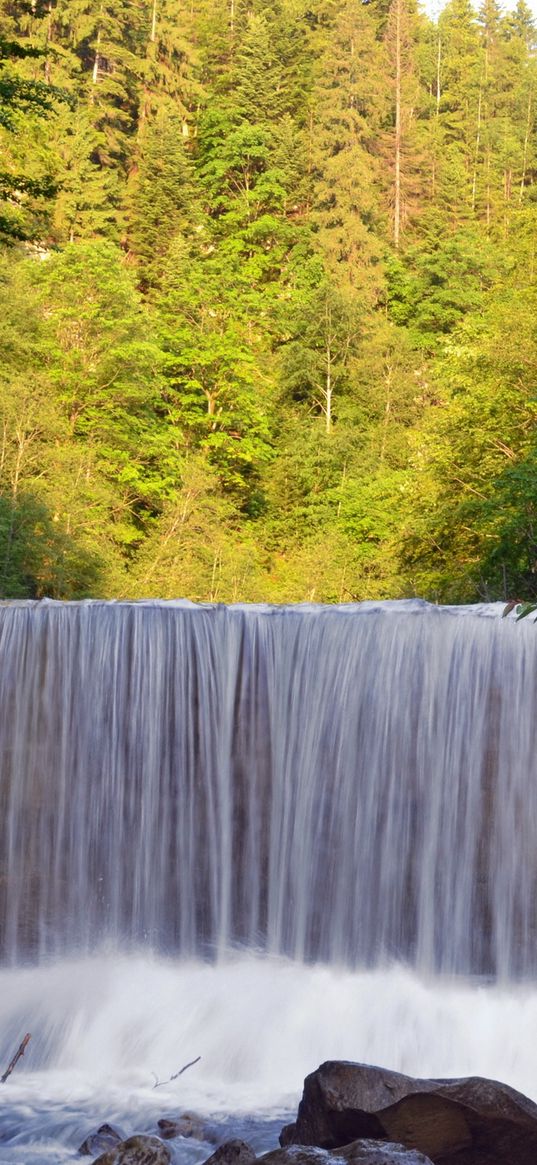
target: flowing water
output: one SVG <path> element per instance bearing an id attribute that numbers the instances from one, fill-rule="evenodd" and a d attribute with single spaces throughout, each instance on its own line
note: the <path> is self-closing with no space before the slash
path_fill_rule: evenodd
<path id="1" fill-rule="evenodd" d="M 219 1134 L 242 1132 L 260 1148 L 271 1145 L 286 1112 L 295 1107 L 304 1075 L 327 1057 L 363 1059 L 416 1074 L 493 1074 L 534 1095 L 537 1064 L 537 627 L 501 617 L 501 606 L 457 609 L 410 602 L 324 608 L 200 607 L 185 603 L 43 603 L 0 606 L 0 1052 L 6 1065 L 26 1030 L 33 1032 L 30 1050 L 0 1092 L 0 1162 L 67 1162 L 89 1128 L 109 1118 L 126 1129 L 153 1128 L 156 1117 L 190 1107 L 209 1115 Z M 208 1148 L 181 1141 L 176 1160 L 203 1161 Z M 202 1060 L 175 1082 L 153 1089 L 153 1072 L 164 1081 L 197 1055 Z"/>

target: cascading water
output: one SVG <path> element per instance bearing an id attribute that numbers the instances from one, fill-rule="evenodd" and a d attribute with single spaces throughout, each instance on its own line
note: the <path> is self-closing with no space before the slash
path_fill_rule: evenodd
<path id="1" fill-rule="evenodd" d="M 22 1030 L 33 1026 L 35 1068 L 140 1086 L 153 1068 L 165 1075 L 202 1050 L 204 1066 L 191 1099 L 208 1108 L 221 1106 L 226 1087 L 234 1105 L 280 1103 L 324 1057 L 343 1055 L 421 1073 L 497 1072 L 530 1092 L 537 1056 L 520 1050 L 524 1027 L 537 1011 L 532 984 L 537 974 L 537 740 L 537 628 L 500 618 L 501 607 L 458 610 L 411 602 L 325 608 L 203 607 L 179 603 L 17 603 L 0 606 L 0 931 L 4 969 L 0 974 L 0 1042 L 8 1059 Z M 282 1073 L 282 1044 L 291 1038 L 293 1050 Z M 0 1161 L 50 1159 L 1 1154 Z"/>

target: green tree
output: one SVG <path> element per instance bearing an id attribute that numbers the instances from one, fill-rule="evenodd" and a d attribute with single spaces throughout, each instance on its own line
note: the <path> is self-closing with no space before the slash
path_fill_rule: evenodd
<path id="1" fill-rule="evenodd" d="M 349 366 L 359 340 L 362 321 L 357 313 L 357 305 L 354 296 L 346 295 L 323 279 L 318 286 L 314 286 L 297 302 L 295 311 L 289 318 L 290 335 L 280 350 L 280 372 L 285 394 L 295 400 L 305 402 L 309 410 L 323 416 L 326 434 L 331 434 L 340 396 L 349 387 Z"/>
<path id="2" fill-rule="evenodd" d="M 375 25 L 365 7 L 354 3 L 343 3 L 320 58 L 314 101 L 314 112 L 311 131 L 311 158 L 313 184 L 313 219 L 318 232 L 317 241 L 327 267 L 339 284 L 346 284 L 375 299 L 382 284 L 379 212 L 380 159 L 379 144 L 380 129 L 387 110 L 388 94 L 383 77 L 386 63 L 382 47 L 377 38 Z"/>
<path id="3" fill-rule="evenodd" d="M 181 119 L 161 107 L 153 117 L 145 120 L 143 130 L 139 138 L 136 169 L 131 177 L 128 199 L 129 246 L 136 258 L 142 285 L 146 289 L 158 282 L 172 241 L 177 234 L 193 229 L 198 216 L 195 210 L 195 189 L 191 164 L 183 142 Z"/>
<path id="4" fill-rule="evenodd" d="M 91 541 L 83 516 L 85 498 L 79 487 L 78 468 L 73 465 L 71 474 L 67 467 L 68 428 L 61 403 L 55 395 L 48 329 L 35 293 L 35 264 L 3 261 L 0 273 L 0 426 L 0 595 L 5 598 L 50 596 L 66 598 L 95 593 L 108 582 L 104 546 Z M 64 517 L 68 494 L 78 493 L 79 526 L 76 532 Z"/>
<path id="5" fill-rule="evenodd" d="M 533 526 L 533 490 L 524 495 L 533 462 L 535 419 L 534 387 L 537 356 L 533 326 L 530 321 L 536 292 L 528 290 L 524 304 L 517 292 L 506 292 L 491 296 L 485 313 L 469 317 L 459 330 L 436 372 L 438 404 L 427 416 L 415 439 L 415 481 L 403 557 L 414 588 L 420 593 L 454 601 L 466 601 L 479 596 L 486 599 L 506 597 L 531 581 L 534 557 Z"/>
<path id="6" fill-rule="evenodd" d="M 19 37 L 17 19 L 28 10 L 29 5 L 20 0 L 13 7 L 13 14 L 0 16 L 0 151 L 3 159 L 0 171 L 0 239 L 22 239 L 34 236 L 43 230 L 49 201 L 55 190 L 50 159 L 40 147 L 38 122 L 55 112 L 59 102 L 65 100 L 66 94 L 58 88 L 27 75 L 24 67 L 39 56 L 41 51 L 31 40 Z M 36 18 L 44 16 L 45 5 L 37 2 L 33 9 Z M 34 156 L 34 163 L 28 167 L 28 158 Z"/>
<path id="7" fill-rule="evenodd" d="M 457 225 L 466 221 L 472 215 L 476 155 L 479 157 L 484 77 L 484 59 L 475 14 L 469 0 L 449 0 L 439 17 L 439 47 L 437 108 L 438 112 L 438 161 L 436 182 L 437 192 L 436 203 L 450 224 Z"/>
<path id="8" fill-rule="evenodd" d="M 406 226 L 424 201 L 423 178 L 423 160 L 420 139 L 420 115 L 422 108 L 421 80 L 419 72 L 418 43 L 421 30 L 415 0 L 392 0 L 388 15 L 384 40 L 386 51 L 388 74 L 391 84 L 391 115 L 385 138 L 385 148 L 390 178 L 388 197 L 393 245 L 398 250 L 404 238 Z"/>
<path id="9" fill-rule="evenodd" d="M 206 453 L 210 464 L 217 468 L 222 485 L 248 509 L 257 504 L 259 467 L 270 455 L 270 426 L 271 392 L 262 365 L 263 337 L 253 335 L 247 309 L 244 316 L 237 312 L 234 300 L 238 286 L 231 282 L 227 258 L 213 249 L 208 256 L 191 254 L 179 240 L 171 255 L 167 283 L 159 306 L 171 416 L 183 432 L 190 447 Z"/>

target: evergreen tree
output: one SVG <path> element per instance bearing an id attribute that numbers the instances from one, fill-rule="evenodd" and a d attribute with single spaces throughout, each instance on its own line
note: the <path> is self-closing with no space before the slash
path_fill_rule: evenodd
<path id="1" fill-rule="evenodd" d="M 60 244 L 102 236 L 117 239 L 119 234 L 117 205 L 118 197 L 117 177 L 111 169 L 100 164 L 99 158 L 103 143 L 102 133 L 94 128 L 87 107 L 79 101 L 75 109 L 67 113 L 59 112 L 51 127 L 50 142 L 54 157 L 57 192 L 50 231 L 53 241 Z"/>
<path id="2" fill-rule="evenodd" d="M 373 20 L 365 7 L 349 2 L 342 5 L 320 60 L 311 133 L 311 160 L 313 184 L 313 216 L 318 232 L 318 242 L 328 268 L 336 280 L 371 298 L 377 294 L 382 281 L 380 266 L 378 188 L 380 172 L 379 133 L 386 111 L 388 96 L 382 78 L 385 60 Z"/>
<path id="3" fill-rule="evenodd" d="M 192 230 L 197 217 L 194 207 L 194 184 L 191 164 L 184 145 L 181 118 L 162 108 L 150 119 L 146 119 L 139 138 L 137 164 L 131 178 L 128 199 L 129 246 L 137 261 L 141 282 L 146 289 L 158 281 L 172 241 L 178 233 Z"/>
<path id="4" fill-rule="evenodd" d="M 524 0 L 506 15 L 490 0 L 476 13 L 467 0 L 449 0 L 435 25 L 406 0 L 11 0 L 0 12 L 0 190 L 4 237 L 13 241 L 2 273 L 0 531 L 0 588 L 5 595 L 190 593 L 195 598 L 322 599 L 329 601 L 408 593 L 467 598 L 533 588 L 533 313 L 537 278 L 536 31 Z"/>
<path id="5" fill-rule="evenodd" d="M 389 201 L 393 243 L 396 250 L 401 246 L 407 223 L 425 198 L 421 180 L 423 168 L 419 142 L 419 116 L 421 112 L 420 80 L 417 57 L 419 30 L 418 16 L 414 0 L 392 0 L 388 15 L 385 36 L 386 53 L 390 78 L 392 83 L 392 123 L 386 134 L 387 159 L 391 180 L 389 192 Z"/>
<path id="6" fill-rule="evenodd" d="M 470 220 L 474 207 L 474 180 L 476 161 L 480 150 L 485 56 L 482 51 L 478 26 L 469 0 L 449 0 L 439 17 L 439 27 L 441 56 L 438 77 L 439 95 L 438 99 L 439 145 L 437 184 L 437 204 L 452 226 Z"/>
<path id="7" fill-rule="evenodd" d="M 199 79 L 198 20 L 192 3 L 185 3 L 180 0 L 150 0 L 149 13 L 150 18 L 142 70 L 143 90 L 140 112 L 140 122 L 142 126 L 146 117 L 155 113 L 163 104 L 167 106 L 168 113 L 181 118 L 181 130 L 183 138 L 188 138 L 194 129 L 193 123 L 197 106 L 204 91 Z"/>
<path id="8" fill-rule="evenodd" d="M 127 170 L 131 152 L 131 140 L 136 130 L 140 93 L 140 80 L 147 25 L 146 6 L 132 5 L 126 0 L 68 0 L 60 0 L 57 16 L 58 25 L 63 23 L 64 33 L 80 64 L 81 72 L 80 90 L 88 108 L 92 125 L 102 135 L 96 156 L 101 165 L 117 168 L 121 174 Z"/>
<path id="9" fill-rule="evenodd" d="M 45 149 L 41 148 L 39 121 L 45 117 L 53 115 L 59 103 L 67 97 L 63 91 L 29 75 L 25 66 L 39 58 L 41 50 L 28 38 L 19 37 L 19 18 L 28 12 L 28 5 L 22 0 L 13 5 L 12 14 L 0 16 L 0 148 L 3 160 L 0 170 L 0 238 L 26 238 L 44 232 L 49 201 L 55 190 L 52 172 L 52 162 Z M 45 5 L 37 2 L 32 11 L 36 21 L 44 16 Z M 34 162 L 28 167 L 28 158 Z"/>

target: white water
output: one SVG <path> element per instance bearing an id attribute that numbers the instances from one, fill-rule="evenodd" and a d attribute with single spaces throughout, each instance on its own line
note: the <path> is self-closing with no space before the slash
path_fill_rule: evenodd
<path id="1" fill-rule="evenodd" d="M 453 980 L 421 979 L 407 968 L 352 972 L 322 967 L 298 967 L 290 961 L 243 955 L 217 966 L 133 957 L 103 957 L 19 971 L 5 970 L 0 976 L 0 1032 L 12 1031 L 15 1041 L 26 1028 L 35 1032 L 27 1067 L 16 1070 L 0 1096 L 0 1163 L 69 1161 L 86 1133 L 105 1119 L 129 1132 L 142 1129 L 154 1132 L 157 1118 L 193 1109 L 206 1115 L 220 1137 L 242 1134 L 263 1150 L 274 1145 L 280 1127 L 296 1109 L 304 1076 L 326 1058 L 356 1059 L 389 1066 L 412 1074 L 441 1076 L 473 1074 L 496 1076 L 535 1097 L 537 1065 L 537 989 L 528 986 L 509 989 Z M 211 1149 L 183 1141 L 176 1145 L 176 1161 L 202 1162 Z M 153 1072 L 164 1082 L 185 1063 L 201 1054 L 202 1060 L 176 1081 L 155 1091 Z"/>
<path id="2" fill-rule="evenodd" d="M 18 604 L 0 608 L 0 860 L 0 903 L 5 969 L 0 972 L 0 1052 L 6 1064 L 25 1031 L 33 1032 L 27 1059 L 0 1090 L 0 1163 L 68 1161 L 87 1131 L 107 1118 L 130 1130 L 153 1127 L 156 1117 L 193 1107 L 263 1147 L 271 1145 L 285 1112 L 295 1109 L 304 1076 L 325 1058 L 361 1059 L 420 1075 L 492 1074 L 535 1096 L 537 1072 L 537 956 L 536 952 L 537 820 L 537 629 L 499 618 L 499 608 L 443 611 L 420 604 L 372 604 L 342 609 L 199 608 L 176 604 Z M 199 1054 L 202 1061 L 173 1084 L 154 1091 L 152 1071 L 163 1080 Z M 182 1142 L 180 1160 L 203 1161 L 208 1148 Z"/>

